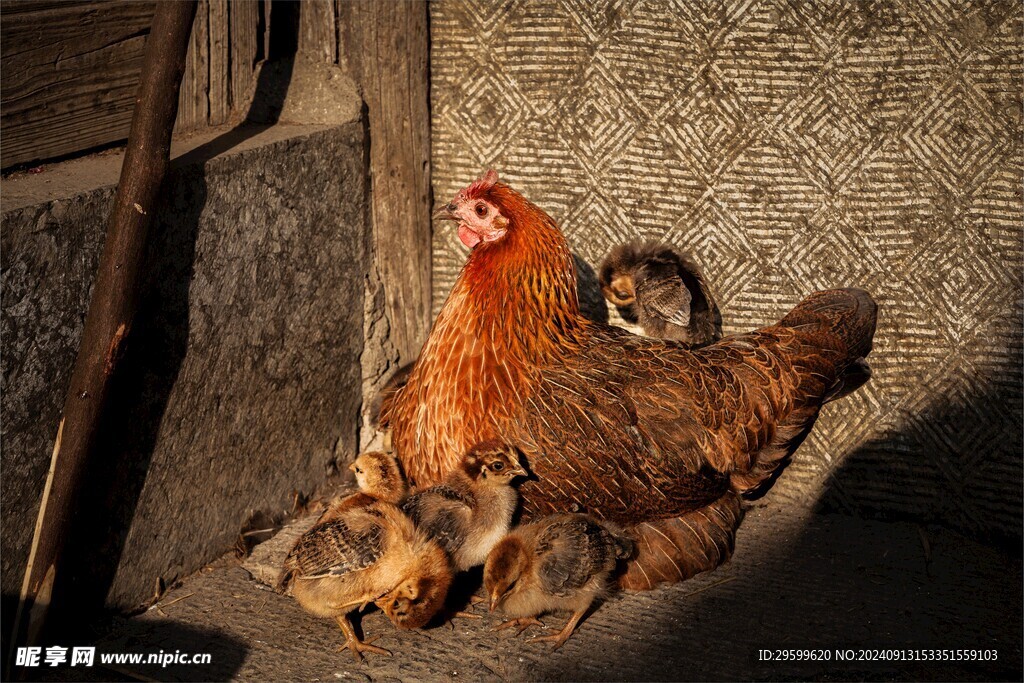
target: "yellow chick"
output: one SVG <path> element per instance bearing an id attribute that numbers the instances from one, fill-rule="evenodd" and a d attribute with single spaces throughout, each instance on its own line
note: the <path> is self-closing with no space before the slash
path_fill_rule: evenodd
<path id="1" fill-rule="evenodd" d="M 425 625 L 443 606 L 452 578 L 452 571 L 445 551 L 411 522 L 395 505 L 379 501 L 363 507 L 355 507 L 333 512 L 330 519 L 319 522 L 299 539 L 285 560 L 278 587 L 294 596 L 304 609 L 318 616 L 336 619 L 347 640 L 340 649 L 348 648 L 359 661 L 364 651 L 390 656 L 390 651 L 374 646 L 358 637 L 348 615 L 377 600 L 396 627 L 415 628 Z M 400 609 L 383 606 L 398 601 Z"/>
<path id="2" fill-rule="evenodd" d="M 331 502 L 318 519 L 318 523 L 323 523 L 350 509 L 367 506 L 379 501 L 398 504 L 407 496 L 407 485 L 397 460 L 388 454 L 376 450 L 359 455 L 349 468 L 354 474 L 359 491 Z"/>

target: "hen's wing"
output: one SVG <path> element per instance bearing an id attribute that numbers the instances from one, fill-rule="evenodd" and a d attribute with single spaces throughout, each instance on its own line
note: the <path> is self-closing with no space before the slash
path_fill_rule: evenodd
<path id="1" fill-rule="evenodd" d="M 540 483 L 522 488 L 525 510 L 532 514 L 580 509 L 623 522 L 677 517 L 721 498 L 732 486 L 746 491 L 768 478 L 805 437 L 830 389 L 869 351 L 875 316 L 874 302 L 861 290 L 838 290 L 810 296 L 778 325 L 728 339 L 692 352 L 675 343 L 636 337 L 610 327 L 595 326 L 580 349 L 544 369 L 521 419 L 507 426 L 503 436 L 521 444 Z"/>
<path id="2" fill-rule="evenodd" d="M 538 574 L 542 588 L 548 593 L 560 597 L 565 597 L 580 589 L 596 574 L 613 568 L 621 547 L 616 539 L 602 526 L 586 516 L 560 516 L 550 522 L 537 539 L 536 550 L 539 559 Z"/>
<path id="3" fill-rule="evenodd" d="M 475 502 L 471 493 L 445 484 L 440 484 L 412 495 L 400 507 L 412 520 L 415 525 L 435 540 L 452 556 L 459 550 L 465 541 Z"/>

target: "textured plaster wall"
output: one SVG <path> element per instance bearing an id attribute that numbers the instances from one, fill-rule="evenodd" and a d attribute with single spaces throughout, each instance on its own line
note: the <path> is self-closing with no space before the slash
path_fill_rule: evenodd
<path id="1" fill-rule="evenodd" d="M 1021 533 L 1021 363 L 1022 117 L 1020 76 L 1024 62 L 1021 3 L 818 2 L 714 2 L 527 0 L 496 2 L 438 1 L 431 4 L 434 199 L 444 201 L 490 166 L 558 220 L 577 253 L 594 266 L 616 243 L 638 236 L 662 238 L 693 252 L 715 285 L 727 332 L 747 330 L 775 320 L 807 293 L 832 286 L 860 285 L 872 291 L 882 305 L 870 384 L 851 398 L 829 407 L 775 491 L 795 504 L 945 523 L 963 531 L 1019 540 Z M 438 225 L 434 245 L 435 309 L 443 301 L 466 257 L 449 227 Z"/>
<path id="2" fill-rule="evenodd" d="M 363 349 L 363 294 L 369 247 L 363 125 L 354 122 L 330 128 L 309 128 L 205 161 L 201 160 L 238 141 L 221 138 L 180 161 L 167 180 L 149 255 L 147 287 L 113 391 L 114 406 L 104 431 L 73 540 L 90 561 L 82 577 L 109 587 L 109 604 L 132 608 L 152 596 L 157 578 L 168 582 L 195 570 L 230 548 L 253 512 L 289 509 L 293 490 L 309 493 L 355 451 L 361 391 L 360 355 Z M 110 186 L 58 200 L 35 203 L 3 213 L 3 340 L 2 563 L 4 596 L 18 594 L 61 408 L 77 347 L 114 188 Z M 85 170 L 87 176 L 102 172 L 102 156 Z"/>

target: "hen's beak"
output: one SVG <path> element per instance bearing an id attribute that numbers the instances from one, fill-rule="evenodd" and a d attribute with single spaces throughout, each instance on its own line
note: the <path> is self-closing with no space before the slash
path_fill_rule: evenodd
<path id="1" fill-rule="evenodd" d="M 437 220 L 448 220 L 457 221 L 458 219 L 455 213 L 457 207 L 453 202 L 438 208 L 433 214 L 433 218 Z"/>

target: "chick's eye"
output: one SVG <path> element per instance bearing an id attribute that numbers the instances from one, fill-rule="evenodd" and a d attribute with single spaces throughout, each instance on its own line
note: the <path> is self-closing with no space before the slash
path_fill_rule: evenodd
<path id="1" fill-rule="evenodd" d="M 497 472 L 503 470 L 504 468 L 504 464 L 500 462 L 496 462 L 492 464 L 492 469 Z"/>
<path id="2" fill-rule="evenodd" d="M 475 212 L 477 216 L 482 217 L 486 216 L 487 210 L 484 204 L 480 203 L 475 206 Z"/>
<path id="3" fill-rule="evenodd" d="M 627 292 L 621 291 L 616 291 L 615 293 L 618 298 L 626 298 L 629 296 Z"/>

